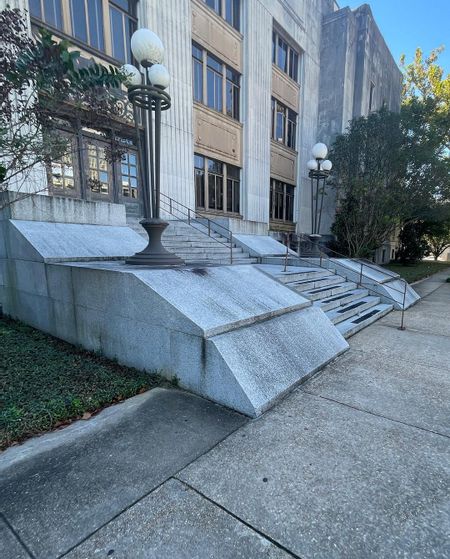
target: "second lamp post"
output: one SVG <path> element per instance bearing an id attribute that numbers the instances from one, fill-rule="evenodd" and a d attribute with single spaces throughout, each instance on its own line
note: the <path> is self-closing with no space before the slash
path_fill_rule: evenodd
<path id="1" fill-rule="evenodd" d="M 316 257 L 320 254 L 319 248 L 321 220 L 322 215 L 326 181 L 330 173 L 332 166 L 332 162 L 326 159 L 328 149 L 326 145 L 322 143 L 318 143 L 313 146 L 312 152 L 313 159 L 309 160 L 307 164 L 311 181 L 311 234 L 309 235 L 312 245 L 312 255 Z"/>

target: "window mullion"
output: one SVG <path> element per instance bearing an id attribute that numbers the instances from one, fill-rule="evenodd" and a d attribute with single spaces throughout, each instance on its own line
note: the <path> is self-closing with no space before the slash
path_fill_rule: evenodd
<path id="1" fill-rule="evenodd" d="M 70 0 L 62 0 L 61 6 L 62 10 L 63 30 L 67 35 L 73 35 L 72 30 L 71 18 L 70 5 Z M 41 0 L 41 13 L 44 14 L 43 9 L 43 0 Z"/>
<path id="2" fill-rule="evenodd" d="M 226 96 L 226 65 L 222 63 L 222 114 L 226 114 L 227 97 Z"/>
<path id="3" fill-rule="evenodd" d="M 205 49 L 202 49 L 202 63 L 203 81 L 202 102 L 203 104 L 207 105 L 207 54 Z"/>

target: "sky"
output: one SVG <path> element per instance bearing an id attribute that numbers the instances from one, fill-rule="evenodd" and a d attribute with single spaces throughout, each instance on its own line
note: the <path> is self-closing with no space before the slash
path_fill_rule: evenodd
<path id="1" fill-rule="evenodd" d="M 355 8 L 364 3 L 369 4 L 375 19 L 397 63 L 402 53 L 406 55 L 406 62 L 413 60 L 416 47 L 421 47 L 426 55 L 433 49 L 441 45 L 446 45 L 445 51 L 440 55 L 438 62 L 444 69 L 444 75 L 450 73 L 450 0 L 365 0 L 336 0 L 341 8 L 347 6 Z"/>

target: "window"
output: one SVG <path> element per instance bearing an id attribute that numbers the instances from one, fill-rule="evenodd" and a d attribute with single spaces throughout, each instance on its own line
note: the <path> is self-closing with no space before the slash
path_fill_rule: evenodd
<path id="1" fill-rule="evenodd" d="M 194 157 L 194 176 L 196 199 L 196 206 L 200 208 L 205 208 L 205 158 L 196 154 Z"/>
<path id="2" fill-rule="evenodd" d="M 277 180 L 271 178 L 270 193 L 270 219 L 275 220 L 289 222 L 293 222 L 294 214 L 294 201 L 295 187 Z"/>
<path id="3" fill-rule="evenodd" d="M 286 107 L 278 101 L 272 98 L 272 138 L 292 149 L 296 149 L 297 119 L 297 114 L 292 110 Z"/>
<path id="4" fill-rule="evenodd" d="M 237 167 L 231 165 L 227 165 L 227 206 L 226 208 L 227 212 L 236 213 L 240 213 L 240 169 Z"/>
<path id="5" fill-rule="evenodd" d="M 193 79 L 193 92 L 194 100 L 197 101 L 202 102 L 203 98 L 203 50 L 199 47 L 194 44 L 192 46 Z"/>
<path id="6" fill-rule="evenodd" d="M 137 153 L 129 151 L 122 155 L 121 166 L 121 190 L 122 196 L 137 199 L 138 195 Z"/>
<path id="7" fill-rule="evenodd" d="M 194 43 L 192 47 L 193 96 L 195 101 L 200 102 L 217 111 L 227 115 L 235 120 L 239 120 L 240 116 L 240 74 Z M 206 78 L 206 88 L 204 88 L 204 81 Z"/>
<path id="8" fill-rule="evenodd" d="M 75 186 L 74 181 L 74 172 L 73 157 L 71 153 L 63 155 L 58 161 L 52 161 L 50 167 L 49 180 L 53 188 L 65 191 L 69 190 L 70 191 L 74 190 Z"/>
<path id="9" fill-rule="evenodd" d="M 209 54 L 207 57 L 207 105 L 212 108 L 222 113 L 223 107 L 223 72 L 222 63 Z"/>
<path id="10" fill-rule="evenodd" d="M 240 208 L 240 168 L 226 164 L 222 162 L 195 154 L 194 157 L 194 177 L 196 197 L 196 207 L 202 209 L 218 212 L 226 212 L 239 214 Z"/>
<path id="11" fill-rule="evenodd" d="M 277 65 L 280 69 L 288 75 L 294 80 L 298 82 L 299 76 L 299 54 L 297 50 L 288 44 L 288 42 L 283 38 L 280 35 L 277 31 L 274 31 L 272 38 L 272 62 Z"/>
<path id="12" fill-rule="evenodd" d="M 135 2 L 128 0 L 110 0 L 109 7 L 110 22 L 112 42 L 112 56 L 122 62 L 128 63 L 132 63 L 132 56 L 130 44 L 131 36 L 136 29 L 137 25 L 137 21 L 135 15 Z"/>
<path id="13" fill-rule="evenodd" d="M 232 26 L 238 31 L 240 30 L 240 0 L 204 0 L 205 3 L 220 16 L 223 18 Z"/>
<path id="14" fill-rule="evenodd" d="M 109 166 L 106 157 L 105 147 L 99 145 L 95 143 L 87 143 L 88 155 L 88 182 L 92 193 L 103 195 L 108 195 L 110 188 L 110 175 Z"/>
<path id="15" fill-rule="evenodd" d="M 63 22 L 62 13 L 61 0 L 30 0 L 29 5 L 31 15 L 43 21 L 49 25 L 56 28 L 61 29 L 63 28 Z"/>
<path id="16" fill-rule="evenodd" d="M 239 85 L 240 77 L 238 73 L 228 67 L 226 70 L 226 111 L 227 115 L 239 121 L 239 96 L 240 90 Z"/>
<path id="17" fill-rule="evenodd" d="M 223 188 L 223 168 L 224 164 L 215 160 L 207 159 L 208 185 L 208 208 L 217 211 L 223 211 L 223 201 L 224 197 Z"/>
<path id="18" fill-rule="evenodd" d="M 225 20 L 237 30 L 240 31 L 240 0 L 225 0 Z"/>

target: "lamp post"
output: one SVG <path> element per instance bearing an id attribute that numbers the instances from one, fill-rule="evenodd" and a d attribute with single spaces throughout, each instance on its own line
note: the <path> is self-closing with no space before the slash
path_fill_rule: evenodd
<path id="1" fill-rule="evenodd" d="M 316 143 L 312 149 L 312 154 L 313 158 L 307 162 L 307 167 L 309 171 L 309 176 L 311 180 L 311 234 L 308 236 L 312 243 L 312 256 L 316 257 L 320 256 L 319 243 L 321 237 L 320 232 L 321 221 L 326 180 L 330 173 L 332 166 L 332 162 L 326 159 L 328 149 L 326 145 L 322 143 Z"/>
<path id="2" fill-rule="evenodd" d="M 122 70 L 127 75 L 128 97 L 133 106 L 134 118 L 138 143 L 139 160 L 142 178 L 144 219 L 139 221 L 148 234 L 149 241 L 147 247 L 126 260 L 127 264 L 161 267 L 162 266 L 179 266 L 184 264 L 183 260 L 164 248 L 161 241 L 161 237 L 168 223 L 160 218 L 160 180 L 161 140 L 161 112 L 170 108 L 171 104 L 171 98 L 165 90 L 169 84 L 170 80 L 168 71 L 162 64 L 164 53 L 164 47 L 159 37 L 149 29 L 141 28 L 134 33 L 131 38 L 131 49 L 134 57 L 144 69 L 144 84 L 139 69 L 129 64 L 123 66 Z M 141 108 L 144 128 L 144 143 L 142 144 L 140 135 L 138 113 Z M 153 121 L 153 111 L 155 116 Z"/>

